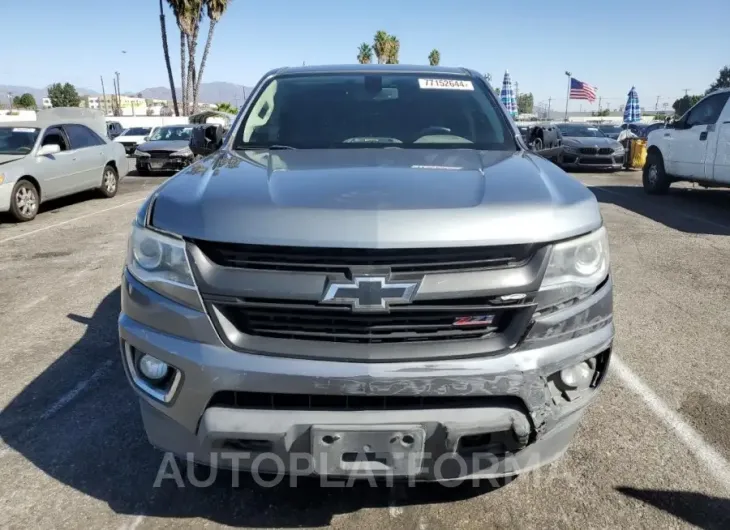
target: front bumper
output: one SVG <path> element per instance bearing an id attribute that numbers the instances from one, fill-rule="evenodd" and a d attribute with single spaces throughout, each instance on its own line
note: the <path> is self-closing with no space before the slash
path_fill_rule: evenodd
<path id="1" fill-rule="evenodd" d="M 136 160 L 136 169 L 139 170 L 154 172 L 162 172 L 179 171 L 190 165 L 194 159 L 181 157 L 171 158 L 166 158 L 138 157 Z"/>
<path id="2" fill-rule="evenodd" d="M 599 169 L 603 170 L 607 169 L 616 170 L 623 168 L 625 154 L 601 155 L 590 155 L 570 153 L 563 151 L 558 157 L 558 165 L 567 169 Z"/>
<path id="3" fill-rule="evenodd" d="M 150 442 L 161 449 L 216 466 L 298 474 L 344 475 L 354 473 L 353 469 L 324 462 L 316 448 L 316 434 L 323 429 L 345 433 L 345 440 L 355 445 L 412 433 L 428 457 L 404 473 L 418 480 L 435 480 L 471 476 L 488 478 L 516 474 L 549 463 L 562 455 L 576 430 L 585 406 L 595 398 L 597 387 L 570 401 L 555 393 L 550 377 L 563 368 L 597 356 L 603 359 L 601 382 L 609 361 L 614 331 L 612 320 L 612 286 L 610 280 L 589 299 L 537 321 L 528 340 L 507 354 L 467 359 L 413 362 L 371 363 L 285 358 L 231 350 L 221 342 L 207 315 L 178 304 L 151 291 L 125 272 L 122 285 L 122 312 L 119 319 L 120 339 L 127 376 L 140 397 L 143 421 Z M 181 376 L 168 404 L 153 398 L 135 383 L 126 352 L 132 349 L 155 356 L 179 370 Z M 334 397 L 356 403 L 358 399 L 401 400 L 408 397 L 437 405 L 397 410 L 380 409 L 334 410 L 312 406 L 316 399 Z M 238 399 L 219 400 L 220 395 L 272 395 L 307 395 L 311 406 L 292 409 L 263 405 L 247 408 L 239 406 Z M 464 440 L 489 440 L 475 458 L 473 453 L 462 452 Z M 444 398 L 461 398 L 469 406 L 442 406 Z M 366 471 L 378 474 L 383 463 L 374 463 Z M 458 458 L 459 465 L 444 464 L 444 458 Z M 385 466 L 385 473 L 403 468 Z"/>
<path id="4" fill-rule="evenodd" d="M 5 182 L 0 185 L 0 212 L 9 212 L 11 203 L 12 192 L 15 182 Z"/>

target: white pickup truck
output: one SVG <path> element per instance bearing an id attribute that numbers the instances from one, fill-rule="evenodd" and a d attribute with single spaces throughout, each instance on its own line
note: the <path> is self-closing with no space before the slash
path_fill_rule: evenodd
<path id="1" fill-rule="evenodd" d="M 730 88 L 718 90 L 706 96 L 690 109 L 677 121 L 667 125 L 667 128 L 653 131 L 648 135 L 648 147 L 646 163 L 643 170 L 643 187 L 648 194 L 665 194 L 673 182 L 684 181 L 696 182 L 705 187 L 730 187 Z"/>

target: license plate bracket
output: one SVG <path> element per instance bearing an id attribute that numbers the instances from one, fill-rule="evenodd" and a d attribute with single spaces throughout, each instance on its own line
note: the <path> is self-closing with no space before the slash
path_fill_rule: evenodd
<path id="1" fill-rule="evenodd" d="M 162 169 L 167 161 L 166 160 L 162 160 L 160 161 L 151 161 L 150 164 L 150 168 L 153 169 Z"/>
<path id="2" fill-rule="evenodd" d="M 310 431 L 314 471 L 321 475 L 414 476 L 420 473 L 422 468 L 426 435 L 425 430 L 422 425 L 407 425 L 357 426 L 313 426 Z"/>

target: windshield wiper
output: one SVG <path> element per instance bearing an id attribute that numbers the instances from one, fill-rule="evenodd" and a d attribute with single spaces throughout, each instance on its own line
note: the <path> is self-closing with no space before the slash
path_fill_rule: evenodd
<path id="1" fill-rule="evenodd" d="M 296 150 L 296 147 L 280 144 L 240 144 L 235 150 L 255 149 L 278 150 Z"/>

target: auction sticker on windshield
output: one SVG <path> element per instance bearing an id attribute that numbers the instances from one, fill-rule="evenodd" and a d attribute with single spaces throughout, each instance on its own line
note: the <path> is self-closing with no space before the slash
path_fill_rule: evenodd
<path id="1" fill-rule="evenodd" d="M 421 89 L 434 89 L 457 90 L 464 90 L 473 91 L 474 89 L 472 82 L 468 80 L 446 79 L 426 78 L 428 79 L 419 79 L 419 85 Z"/>

